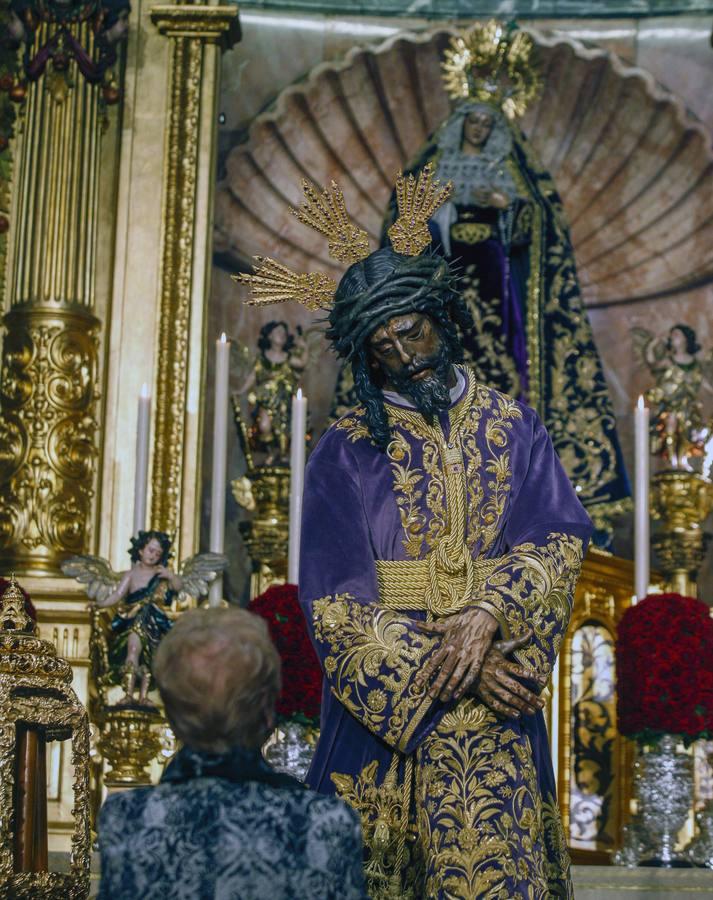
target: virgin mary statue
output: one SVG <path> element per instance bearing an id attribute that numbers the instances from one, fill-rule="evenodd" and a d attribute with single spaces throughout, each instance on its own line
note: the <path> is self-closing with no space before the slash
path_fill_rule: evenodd
<path id="1" fill-rule="evenodd" d="M 609 543 L 612 517 L 625 509 L 630 493 L 616 432 L 615 420 L 601 364 L 581 297 L 572 244 L 560 200 L 550 175 L 541 167 L 514 119 L 534 95 L 529 35 L 489 23 L 453 40 L 444 65 L 446 87 L 457 102 L 451 115 L 421 150 L 406 171 L 416 172 L 432 161 L 442 182 L 453 181 L 453 194 L 430 221 L 435 250 L 452 259 L 460 273 L 460 290 L 473 315 L 474 328 L 462 335 L 466 359 L 482 382 L 526 402 L 539 412 L 570 478 L 596 526 L 598 543 Z M 384 243 L 396 210 L 393 196 L 383 228 Z M 489 58 L 494 64 L 484 76 Z"/>

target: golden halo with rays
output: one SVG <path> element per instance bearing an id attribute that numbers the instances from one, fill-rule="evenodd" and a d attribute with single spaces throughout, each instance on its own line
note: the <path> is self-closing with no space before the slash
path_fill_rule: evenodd
<path id="1" fill-rule="evenodd" d="M 542 81 L 535 58 L 534 42 L 530 36 L 513 25 L 504 25 L 495 19 L 486 23 L 476 25 L 463 34 L 452 38 L 442 64 L 444 85 L 451 98 L 457 101 L 468 100 L 486 103 L 501 109 L 510 120 L 522 115 L 531 101 L 537 97 L 542 87 Z"/>

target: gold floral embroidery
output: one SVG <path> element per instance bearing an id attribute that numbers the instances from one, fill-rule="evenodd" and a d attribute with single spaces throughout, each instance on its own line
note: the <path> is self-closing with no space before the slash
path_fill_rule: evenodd
<path id="1" fill-rule="evenodd" d="M 542 812 L 545 840 L 548 852 L 548 877 L 550 884 L 550 897 L 555 898 L 563 898 L 563 900 L 573 900 L 574 896 L 570 878 L 571 863 L 558 806 L 556 800 L 549 794 L 546 800 L 542 799 Z"/>
<path id="2" fill-rule="evenodd" d="M 317 599 L 312 606 L 315 638 L 329 649 L 329 665 L 324 664 L 332 690 L 341 703 L 369 729 L 395 748 L 404 749 L 432 702 L 422 689 L 416 690 L 413 680 L 426 657 L 438 644 L 438 639 L 419 632 L 408 618 L 380 607 L 357 602 L 351 595 L 344 593 Z"/>
<path id="3" fill-rule="evenodd" d="M 404 533 L 402 543 L 408 557 L 414 559 L 419 558 L 423 541 L 422 531 L 425 526 L 426 518 L 419 505 L 424 493 L 417 488 L 423 480 L 423 474 L 421 469 L 412 465 L 412 452 L 411 447 L 399 430 L 394 430 L 394 436 L 387 449 L 387 455 L 390 461 L 393 477 L 393 488 L 397 496 L 396 500 Z"/>
<path id="4" fill-rule="evenodd" d="M 371 435 L 364 421 L 364 407 L 358 406 L 348 414 L 339 419 L 334 423 L 334 427 L 340 430 L 345 431 L 350 442 L 354 443 L 359 440 L 364 439 L 371 441 Z"/>
<path id="5" fill-rule="evenodd" d="M 520 168 L 511 161 L 508 166 L 522 195 L 530 196 L 535 188 L 550 199 L 553 214 L 550 219 L 551 237 L 543 241 L 545 227 L 541 208 L 536 203 L 531 228 L 530 271 L 542 271 L 543 279 L 530 279 L 527 326 L 530 388 L 530 402 L 540 413 L 545 421 L 554 446 L 572 483 L 580 486 L 579 498 L 588 509 L 602 507 L 599 511 L 604 519 L 618 511 L 610 507 L 611 501 L 622 500 L 615 443 L 616 439 L 615 420 L 604 375 L 595 349 L 591 327 L 582 303 L 570 240 L 561 204 L 550 176 L 543 171 L 527 145 L 523 145 L 534 180 L 529 185 Z"/>
<path id="6" fill-rule="evenodd" d="M 550 897 L 550 880 L 555 886 L 564 875 L 547 861 L 545 841 L 545 824 L 529 740 L 482 706 L 482 722 L 478 729 L 456 727 L 444 721 L 419 747 L 416 780 L 416 799 L 419 834 L 426 863 L 426 882 L 424 896 L 510 898 L 521 897 L 530 900 L 545 900 Z M 521 890 L 512 890 L 514 881 Z"/>
<path id="7" fill-rule="evenodd" d="M 450 711 L 443 716 L 439 725 L 440 733 L 452 732 L 459 736 L 463 735 L 470 731 L 476 731 L 482 728 L 488 720 L 489 714 L 486 706 L 470 698 L 465 698 Z"/>
<path id="8" fill-rule="evenodd" d="M 540 796 L 529 738 L 501 721 L 483 705 L 467 699 L 450 712 L 410 759 L 394 753 L 388 772 L 379 780 L 377 761 L 373 761 L 355 776 L 338 773 L 331 774 L 338 794 L 360 814 L 364 838 L 367 885 L 371 900 L 411 900 L 434 896 L 540 900 L 572 898 L 568 856 L 556 804 L 549 795 L 545 802 Z M 410 761 L 415 759 L 415 781 L 406 770 Z"/>
<path id="9" fill-rule="evenodd" d="M 509 352 L 504 333 L 501 309 L 503 300 L 496 296 L 483 296 L 480 289 L 479 268 L 473 263 L 465 265 L 460 278 L 461 295 L 472 316 L 473 324 L 468 333 L 468 365 L 472 367 L 480 382 L 494 385 L 506 392 L 516 396 L 521 394 L 521 380 L 513 358 Z"/>
<path id="10" fill-rule="evenodd" d="M 334 772 L 331 777 L 338 795 L 360 815 L 365 852 L 364 871 L 370 900 L 416 900 L 422 896 L 418 886 L 422 880 L 422 867 L 414 840 L 415 828 L 408 823 L 411 800 L 410 779 L 407 786 L 403 771 L 408 763 L 394 753 L 389 770 L 381 782 L 377 784 L 378 772 L 378 761 L 370 762 L 356 777 Z"/>
<path id="11" fill-rule="evenodd" d="M 471 553 L 481 540 L 480 554 L 485 553 L 495 542 L 505 515 L 512 477 L 510 437 L 514 422 L 523 418 L 519 405 L 507 396 L 477 383 L 471 369 L 463 367 L 467 385 L 464 396 L 450 411 L 451 428 L 448 445 L 439 423 L 430 425 L 414 410 L 387 404 L 393 435 L 387 451 L 403 533 L 402 543 L 408 559 L 422 559 L 424 546 L 431 552 L 451 532 L 450 512 L 463 492 L 467 500 L 466 543 Z M 359 407 L 336 423 L 337 428 L 345 431 L 351 443 L 370 437 L 363 419 L 363 409 Z M 446 477 L 449 453 L 462 452 L 462 472 Z M 422 467 L 414 463 L 413 442 L 413 438 L 421 447 Z M 485 454 L 478 445 L 485 441 Z"/>
<path id="12" fill-rule="evenodd" d="M 500 532 L 511 486 L 512 474 L 509 437 L 514 421 L 522 419 L 522 412 L 518 404 L 510 397 L 479 385 L 477 389 L 475 404 L 463 427 L 464 433 L 463 444 L 469 505 L 468 527 L 466 540 L 471 550 L 481 540 L 480 554 L 485 554 L 494 543 Z M 478 426 L 483 414 L 481 410 L 486 410 L 485 426 L 483 430 L 487 455 L 484 459 L 479 446 L 480 430 Z M 484 502 L 487 488 L 488 495 Z"/>
<path id="13" fill-rule="evenodd" d="M 548 535 L 546 545 L 538 546 L 533 543 L 523 543 L 514 548 L 502 570 L 493 574 L 487 581 L 480 595 L 485 606 L 496 611 L 496 615 L 506 636 L 523 634 L 529 627 L 533 632 L 533 641 L 529 646 L 516 652 L 517 658 L 544 674 L 550 673 L 570 617 L 574 590 L 581 566 L 583 551 L 581 539 L 565 534 L 553 532 Z"/>

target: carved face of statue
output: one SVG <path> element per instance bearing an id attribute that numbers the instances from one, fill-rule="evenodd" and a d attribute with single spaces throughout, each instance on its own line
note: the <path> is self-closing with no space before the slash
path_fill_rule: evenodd
<path id="1" fill-rule="evenodd" d="M 379 370 L 385 389 L 395 391 L 409 398 L 420 412 L 429 418 L 440 409 L 447 408 L 450 402 L 449 387 L 456 381 L 452 369 L 450 351 L 435 322 L 427 315 L 415 312 L 393 317 L 375 330 L 368 340 L 368 344 L 372 368 Z"/>
<path id="2" fill-rule="evenodd" d="M 701 348 L 696 339 L 695 332 L 689 326 L 679 324 L 672 327 L 669 332 L 666 344 L 671 359 L 681 364 L 686 364 L 692 362 Z"/>
<path id="3" fill-rule="evenodd" d="M 271 344 L 273 349 L 281 350 L 285 348 L 288 340 L 288 333 L 286 327 L 282 324 L 278 324 L 272 331 L 270 335 Z"/>
<path id="4" fill-rule="evenodd" d="M 687 343 L 685 335 L 677 328 L 673 328 L 669 333 L 669 343 L 672 350 L 677 353 L 685 352 L 687 348 Z"/>
<path id="5" fill-rule="evenodd" d="M 483 109 L 478 109 L 470 112 L 466 117 L 463 124 L 463 144 L 475 148 L 479 149 L 483 147 L 489 138 L 493 126 L 494 118 L 492 113 Z"/>
<path id="6" fill-rule="evenodd" d="M 139 559 L 144 565 L 151 566 L 156 566 L 160 561 L 162 554 L 162 546 L 156 538 L 153 538 L 148 541 L 144 547 L 139 550 Z"/>

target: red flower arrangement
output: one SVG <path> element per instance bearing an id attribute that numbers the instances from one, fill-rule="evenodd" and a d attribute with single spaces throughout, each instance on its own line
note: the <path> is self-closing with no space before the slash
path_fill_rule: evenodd
<path id="1" fill-rule="evenodd" d="M 713 737 L 713 623 L 708 606 L 700 600 L 675 594 L 649 595 L 626 611 L 619 625 L 616 647 L 617 687 L 617 707 L 619 731 L 641 743 L 652 743 L 664 734 L 678 735 L 687 744 L 703 737 Z"/>
<path id="2" fill-rule="evenodd" d="M 282 662 L 282 690 L 276 705 L 279 720 L 298 720 L 308 725 L 319 726 L 322 683 L 322 674 L 318 659 L 309 637 L 305 620 L 298 601 L 298 590 L 296 585 L 288 584 L 271 587 L 251 602 L 250 610 L 264 618 L 267 622 L 271 637 L 277 648 Z"/>

